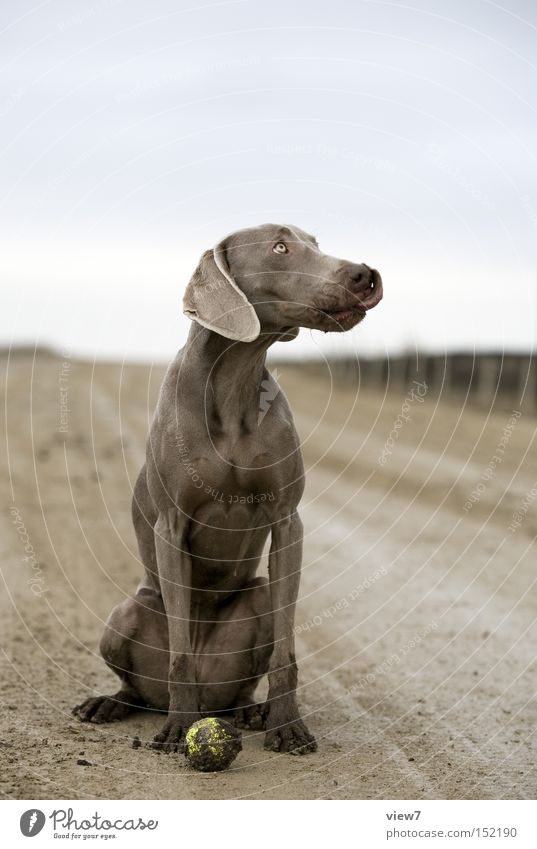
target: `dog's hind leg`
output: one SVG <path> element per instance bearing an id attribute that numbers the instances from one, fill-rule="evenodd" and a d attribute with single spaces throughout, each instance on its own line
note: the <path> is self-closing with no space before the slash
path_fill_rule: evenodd
<path id="1" fill-rule="evenodd" d="M 203 646 L 197 653 L 198 682 L 200 691 L 200 710 L 204 713 L 233 713 L 238 724 L 254 728 L 262 728 L 264 721 L 264 708 L 255 701 L 254 694 L 260 679 L 267 672 L 273 648 L 272 621 L 270 606 L 270 596 L 266 578 L 259 577 L 251 581 L 230 600 L 217 609 L 218 620 L 208 627 L 208 634 L 203 641 Z"/>
<path id="2" fill-rule="evenodd" d="M 157 515 L 147 489 L 146 472 L 144 465 L 137 480 L 133 496 L 132 515 L 141 558 L 145 569 L 145 573 L 136 596 L 125 601 L 112 610 L 100 643 L 100 651 L 107 664 L 120 677 L 121 687 L 114 695 L 91 697 L 73 709 L 73 714 L 82 720 L 99 723 L 123 719 L 136 709 L 148 705 L 160 707 L 167 710 L 167 669 L 165 675 L 165 698 L 161 684 L 142 683 L 145 675 L 160 674 L 162 666 L 168 662 L 167 623 L 159 593 L 153 528 Z"/>
<path id="3" fill-rule="evenodd" d="M 121 681 L 120 689 L 114 695 L 91 697 L 73 709 L 73 714 L 83 721 L 102 723 L 123 719 L 134 710 L 145 707 L 168 711 L 168 635 L 166 618 L 161 598 L 151 590 L 141 589 L 134 598 L 127 599 L 111 611 L 100 645 L 100 651 L 107 665 L 114 671 Z"/>
<path id="4" fill-rule="evenodd" d="M 268 671 L 270 660 L 273 650 L 273 633 L 269 586 L 266 578 L 260 577 L 250 582 L 251 594 L 247 602 L 256 615 L 255 641 L 252 651 L 252 678 L 246 680 L 239 690 L 234 705 L 234 715 L 237 725 L 255 730 L 259 730 L 265 728 L 268 710 L 265 703 L 259 703 L 254 696 L 260 680 Z"/>
<path id="5" fill-rule="evenodd" d="M 136 709 L 144 705 L 144 701 L 131 682 L 129 672 L 131 668 L 130 641 L 136 634 L 136 617 L 131 609 L 135 599 L 128 599 L 113 609 L 108 619 L 100 644 L 100 651 L 106 663 L 118 676 L 121 682 L 120 689 L 112 695 L 90 697 L 72 710 L 73 714 L 83 721 L 98 723 L 115 721 L 123 719 Z"/>

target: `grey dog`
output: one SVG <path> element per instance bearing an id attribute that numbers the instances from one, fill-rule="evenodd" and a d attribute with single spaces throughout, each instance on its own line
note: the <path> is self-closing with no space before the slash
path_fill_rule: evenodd
<path id="1" fill-rule="evenodd" d="M 186 730 L 204 714 L 232 713 L 242 726 L 266 729 L 265 748 L 300 754 L 316 750 L 316 741 L 299 715 L 296 695 L 297 675 L 294 642 L 294 619 L 301 569 L 303 527 L 297 511 L 304 487 L 304 472 L 298 438 L 287 400 L 265 368 L 266 351 L 274 342 L 294 339 L 301 327 L 340 332 L 355 327 L 382 298 L 382 282 L 378 271 L 321 253 L 315 238 L 296 227 L 268 224 L 234 233 L 203 254 L 184 294 L 184 311 L 193 321 L 188 340 L 166 372 L 148 440 L 146 459 L 134 489 L 133 520 L 145 573 L 135 594 L 112 610 L 99 647 L 107 665 L 120 677 L 121 687 L 113 696 L 90 697 L 72 711 L 83 721 L 104 722 L 121 719 L 138 707 L 167 711 L 167 719 L 151 745 L 168 752 L 183 749 Z M 254 693 L 260 678 L 268 672 L 269 687 L 266 705 L 255 704 Z M 268 580 L 255 575 L 269 534 Z M 267 390 L 272 400 L 260 416 L 260 399 Z"/>

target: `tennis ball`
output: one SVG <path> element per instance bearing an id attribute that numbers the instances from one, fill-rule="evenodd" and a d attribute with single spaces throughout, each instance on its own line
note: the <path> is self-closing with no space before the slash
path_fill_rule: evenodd
<path id="1" fill-rule="evenodd" d="M 185 755 L 191 767 L 199 771 L 209 772 L 224 770 L 228 768 L 242 748 L 241 734 L 235 727 L 228 722 L 214 717 L 208 717 L 195 722 L 188 730 L 185 739 Z"/>

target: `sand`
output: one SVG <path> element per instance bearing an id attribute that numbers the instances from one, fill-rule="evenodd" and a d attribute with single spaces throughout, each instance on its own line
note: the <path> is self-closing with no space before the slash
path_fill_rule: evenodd
<path id="1" fill-rule="evenodd" d="M 305 527 L 305 555 L 297 619 L 300 705 L 320 745 L 317 753 L 303 758 L 264 752 L 261 733 L 244 733 L 244 748 L 230 770 L 219 774 L 193 774 L 182 756 L 158 753 L 144 746 L 162 724 L 161 714 L 144 711 L 114 725 L 83 725 L 69 711 L 89 693 L 113 692 L 117 682 L 97 653 L 100 634 L 111 607 L 135 590 L 140 570 L 130 516 L 131 489 L 144 455 L 147 430 L 163 368 L 86 363 L 20 354 L 4 361 L 7 377 L 7 435 L 2 482 L 2 607 L 0 792 L 4 798 L 334 798 L 536 798 L 535 731 L 537 720 L 537 576 L 535 549 L 537 526 L 537 456 L 534 448 L 535 418 L 467 408 L 462 401 L 414 397 L 345 385 L 336 388 L 296 366 L 277 369 L 294 410 L 308 471 L 302 510 Z M 135 735 L 143 745 L 132 749 Z"/>

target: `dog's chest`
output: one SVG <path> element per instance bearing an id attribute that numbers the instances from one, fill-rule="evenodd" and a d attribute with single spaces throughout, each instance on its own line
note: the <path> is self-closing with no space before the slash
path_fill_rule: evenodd
<path id="1" fill-rule="evenodd" d="M 244 569 L 248 570 L 252 565 L 250 558 L 259 557 L 273 521 L 273 503 L 245 503 L 229 501 L 224 496 L 223 500 L 214 500 L 200 504 L 193 513 L 189 527 L 188 542 L 191 553 L 196 560 L 206 560 L 210 565 L 211 573 L 222 573 L 227 576 L 231 574 L 238 576 L 240 571 Z M 233 495 L 228 496 L 233 499 Z"/>
<path id="2" fill-rule="evenodd" d="M 201 443 L 199 436 L 183 440 L 178 453 L 180 467 L 178 500 L 188 505 L 189 514 L 214 527 L 245 529 L 269 521 L 279 512 L 295 505 L 287 504 L 291 492 L 298 501 L 301 493 L 300 483 L 303 472 L 299 448 L 294 430 L 287 421 L 280 421 L 280 426 L 270 428 L 262 426 L 247 430 L 237 426 L 227 429 L 208 428 Z"/>
<path id="3" fill-rule="evenodd" d="M 274 482 L 282 476 L 282 467 L 280 455 L 281 441 L 262 439 L 260 434 L 238 433 L 232 437 L 228 434 L 214 433 L 205 438 L 202 443 L 193 439 L 179 444 L 176 461 L 179 465 L 183 484 L 209 495 L 212 499 L 221 503 L 262 503 L 265 499 L 255 499 L 256 495 L 268 492 Z"/>
<path id="4" fill-rule="evenodd" d="M 219 456 L 217 460 L 200 457 L 195 465 L 196 471 L 191 473 L 190 484 L 198 494 L 197 502 L 218 507 L 218 513 L 224 515 L 229 513 L 250 514 L 263 505 L 268 505 L 275 501 L 276 491 L 279 487 L 278 477 L 271 472 L 270 463 L 265 464 L 260 457 L 254 457 L 251 465 L 247 462 L 247 458 L 229 460 Z"/>

